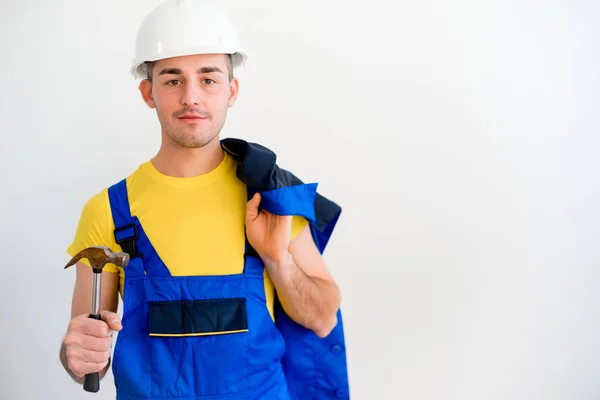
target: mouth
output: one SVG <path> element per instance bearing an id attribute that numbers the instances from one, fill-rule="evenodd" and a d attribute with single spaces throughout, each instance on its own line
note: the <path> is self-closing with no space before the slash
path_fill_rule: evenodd
<path id="1" fill-rule="evenodd" d="M 178 117 L 179 119 L 190 120 L 203 120 L 207 118 L 203 117 L 193 114 L 186 114 L 179 117 Z"/>
<path id="2" fill-rule="evenodd" d="M 198 124 L 208 119 L 206 117 L 202 117 L 198 115 L 194 114 L 185 114 L 183 115 L 178 117 L 179 120 L 185 123 L 190 124 Z"/>

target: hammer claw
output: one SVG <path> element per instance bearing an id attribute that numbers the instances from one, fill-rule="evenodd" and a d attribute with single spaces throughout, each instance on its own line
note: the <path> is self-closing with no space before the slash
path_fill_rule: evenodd
<path id="1" fill-rule="evenodd" d="M 124 268 L 128 263 L 130 258 L 129 254 L 122 252 L 114 252 L 109 248 L 105 246 L 93 246 L 84 249 L 75 254 L 70 261 L 65 265 L 64 270 L 75 264 L 81 259 L 86 258 L 94 269 L 102 269 L 106 263 L 111 263 Z"/>

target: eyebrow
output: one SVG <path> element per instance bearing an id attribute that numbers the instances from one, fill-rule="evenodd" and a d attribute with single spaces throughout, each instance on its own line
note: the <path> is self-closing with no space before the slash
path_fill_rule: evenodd
<path id="1" fill-rule="evenodd" d="M 215 66 L 212 66 L 208 67 L 203 67 L 199 68 L 196 72 L 197 74 L 208 73 L 218 72 L 219 73 L 223 73 L 223 71 L 219 68 Z M 166 68 L 162 70 L 161 70 L 159 74 L 160 75 L 170 74 L 175 75 L 181 75 L 182 73 L 181 69 L 177 68 Z"/>
<path id="2" fill-rule="evenodd" d="M 197 70 L 198 75 L 199 74 L 204 73 L 210 73 L 214 72 L 223 73 L 223 71 L 219 68 L 215 66 L 210 66 L 212 67 L 202 67 Z"/>

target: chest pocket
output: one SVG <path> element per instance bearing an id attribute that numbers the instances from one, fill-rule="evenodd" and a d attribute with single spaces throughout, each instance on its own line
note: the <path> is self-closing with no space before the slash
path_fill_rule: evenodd
<path id="1" fill-rule="evenodd" d="M 148 301 L 148 333 L 150 337 L 152 388 L 153 395 L 160 397 L 215 396 L 231 394 L 241 394 L 250 390 L 248 360 L 249 335 L 246 297 L 167 301 Z"/>
<path id="2" fill-rule="evenodd" d="M 171 301 L 157 301 L 149 302 L 149 336 L 155 336 L 171 337 L 200 336 L 248 332 L 248 325 L 246 306 L 246 298 L 238 298 Z"/>

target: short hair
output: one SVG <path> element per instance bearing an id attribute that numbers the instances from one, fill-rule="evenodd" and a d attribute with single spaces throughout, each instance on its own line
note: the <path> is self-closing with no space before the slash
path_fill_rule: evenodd
<path id="1" fill-rule="evenodd" d="M 227 54 L 226 61 L 228 69 L 228 78 L 230 82 L 232 80 L 234 76 L 233 71 L 233 57 L 231 54 Z M 152 83 L 153 75 L 152 77 L 154 61 L 148 61 L 146 62 L 145 62 L 147 74 L 147 78 L 150 83 Z"/>

